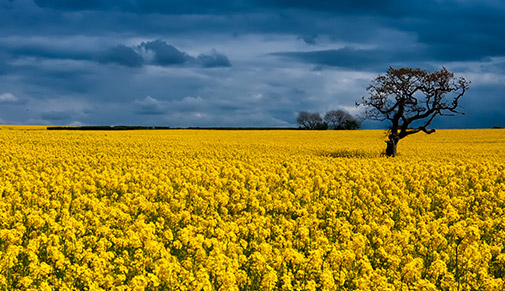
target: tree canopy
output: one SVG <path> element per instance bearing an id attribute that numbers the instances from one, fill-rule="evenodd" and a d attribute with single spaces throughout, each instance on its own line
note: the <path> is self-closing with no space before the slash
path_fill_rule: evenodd
<path id="1" fill-rule="evenodd" d="M 324 115 L 324 119 L 332 129 L 336 129 L 340 130 L 345 129 L 347 130 L 358 129 L 361 127 L 360 121 L 352 115 L 346 111 L 341 109 L 336 110 L 330 110 Z"/>
<path id="2" fill-rule="evenodd" d="M 312 130 L 317 129 L 328 129 L 328 124 L 324 123 L 322 118 L 319 113 L 302 111 L 298 114 L 297 118 L 297 122 L 302 129 L 308 129 Z"/>
<path id="3" fill-rule="evenodd" d="M 387 156 L 395 156 L 398 141 L 407 136 L 421 131 L 430 134 L 436 131 L 432 128 L 428 128 L 436 116 L 452 116 L 456 114 L 464 114 L 458 110 L 460 98 L 467 92 L 470 82 L 461 77 L 457 78 L 444 67 L 440 71 L 430 72 L 417 68 L 396 68 L 390 67 L 385 75 L 380 75 L 372 81 L 367 89 L 370 95 L 362 97 L 363 101 L 356 104 L 365 106 L 365 118 L 381 121 L 389 121 L 390 125 L 386 152 Z"/>

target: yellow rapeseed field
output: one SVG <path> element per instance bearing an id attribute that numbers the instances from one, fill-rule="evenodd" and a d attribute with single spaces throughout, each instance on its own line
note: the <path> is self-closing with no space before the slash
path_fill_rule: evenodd
<path id="1" fill-rule="evenodd" d="M 417 134 L 400 141 L 397 158 L 387 158 L 381 155 L 385 147 L 384 131 L 220 131 L 206 130 L 124 131 L 47 131 L 43 128 L 1 127 L 0 135 L 0 290 L 505 290 L 505 130 L 440 130 L 431 135 Z"/>

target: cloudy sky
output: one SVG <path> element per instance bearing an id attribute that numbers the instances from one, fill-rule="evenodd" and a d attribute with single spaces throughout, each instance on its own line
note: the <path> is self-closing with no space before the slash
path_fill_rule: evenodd
<path id="1" fill-rule="evenodd" d="M 461 102 L 465 116 L 439 118 L 434 124 L 438 128 L 471 128 L 505 126 L 505 2 L 501 0 L 472 1 L 468 0 L 355 0 L 333 1 L 283 0 L 0 0 L 0 123 L 11 124 L 84 125 L 159 125 L 175 127 L 200 126 L 296 126 L 296 114 L 303 110 L 324 113 L 331 109 L 345 109 L 353 113 L 359 113 L 353 104 L 367 94 L 366 87 L 374 77 L 386 72 L 389 67 L 411 66 L 433 71 L 443 66 L 472 82 L 470 89 Z M 364 126 L 370 128 L 383 126 L 368 121 Z"/>

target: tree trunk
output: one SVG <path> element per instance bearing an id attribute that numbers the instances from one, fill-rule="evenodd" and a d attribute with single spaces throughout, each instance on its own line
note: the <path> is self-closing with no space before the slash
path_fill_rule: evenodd
<path id="1" fill-rule="evenodd" d="M 387 145 L 386 150 L 386 156 L 391 157 L 395 157 L 397 154 L 397 146 L 399 139 L 397 136 L 391 136 L 389 141 L 386 141 Z"/>

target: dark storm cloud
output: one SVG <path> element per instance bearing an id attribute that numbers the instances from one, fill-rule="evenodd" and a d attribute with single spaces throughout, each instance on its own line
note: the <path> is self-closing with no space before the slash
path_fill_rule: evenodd
<path id="1" fill-rule="evenodd" d="M 15 51 L 11 51 L 11 53 L 19 56 L 21 55 L 29 57 L 43 58 L 56 59 L 62 59 L 85 60 L 90 60 L 93 56 L 87 52 L 76 50 L 68 50 L 66 49 L 36 46 L 26 46 L 21 48 L 16 48 Z"/>
<path id="2" fill-rule="evenodd" d="M 112 63 L 129 67 L 140 67 L 143 65 L 144 61 L 143 57 L 138 54 L 133 48 L 122 45 L 117 45 L 117 46 L 110 48 L 104 52 L 98 55 L 97 60 L 101 63 Z"/>
<path id="3" fill-rule="evenodd" d="M 52 59 L 44 60 L 38 59 L 32 60 L 20 59 L 18 64 L 14 64 L 10 65 L 10 71 L 4 77 L 5 82 L 3 86 L 9 86 L 10 83 L 17 84 L 26 94 L 37 96 L 42 99 L 47 96 L 64 94 L 65 95 L 74 93 L 84 94 L 88 93 L 93 86 L 97 73 L 95 69 L 88 66 L 95 63 L 61 59 Z"/>
<path id="4" fill-rule="evenodd" d="M 227 56 L 216 51 L 217 50 L 213 50 L 208 54 L 200 54 L 197 58 L 193 57 L 162 40 L 154 40 L 156 41 L 144 42 L 139 45 L 140 48 L 153 53 L 153 60 L 149 63 L 160 66 L 187 65 L 192 65 L 196 64 L 205 68 L 230 67 L 231 64 Z"/>
<path id="5" fill-rule="evenodd" d="M 195 65 L 207 68 L 230 67 L 231 63 L 226 55 L 219 53 L 214 49 L 208 54 L 200 54 L 197 58 L 193 57 L 162 40 L 158 39 L 153 41 L 143 42 L 136 47 L 130 47 L 123 45 L 119 45 L 110 48 L 104 52 L 99 54 L 96 59 L 101 63 L 112 63 L 124 66 L 133 67 L 141 67 L 146 64 L 165 67 L 172 66 L 191 66 Z M 142 50 L 147 57 L 145 58 L 141 55 Z"/>
<path id="6" fill-rule="evenodd" d="M 404 1 L 394 0 L 385 0 L 381 1 L 369 0 L 358 0 L 322 1 L 298 0 L 257 0 L 257 2 L 261 3 L 265 6 L 280 8 L 294 8 L 306 10 L 321 11 L 342 14 L 363 14 L 376 15 L 378 14 L 393 15 L 399 14 L 405 11 Z M 411 5 L 416 5 L 415 1 L 410 1 Z"/>
<path id="7" fill-rule="evenodd" d="M 43 41 L 37 40 L 29 43 L 29 40 L 22 40 L 16 39 L 2 41 L 0 38 L 0 65 L 3 59 L 14 58 L 24 58 L 29 57 L 39 59 L 53 59 L 83 61 L 96 61 L 101 64 L 113 64 L 135 68 L 139 68 L 147 64 L 161 66 L 200 66 L 205 68 L 226 67 L 230 67 L 231 63 L 226 55 L 219 53 L 214 49 L 208 54 L 200 54 L 197 58 L 193 57 L 160 39 L 152 41 L 143 42 L 137 46 L 127 46 L 123 44 L 116 45 L 105 49 L 89 44 L 86 46 L 73 45 L 72 42 L 62 42 L 47 40 Z M 7 64 L 0 67 L 0 74 L 7 68 Z M 153 56 L 146 60 L 142 54 L 143 52 L 147 55 Z"/>
<path id="8" fill-rule="evenodd" d="M 196 60 L 200 65 L 207 68 L 225 67 L 229 67 L 232 65 L 231 64 L 227 56 L 224 55 L 217 52 L 217 51 L 213 50 L 210 54 L 206 55 L 207 54 L 200 54 Z"/>
<path id="9" fill-rule="evenodd" d="M 100 0 L 33 0 L 39 7 L 69 10 L 76 10 L 97 9 L 105 7 Z"/>
<path id="10" fill-rule="evenodd" d="M 402 1 L 396 0 L 387 0 L 383 1 L 367 0 L 351 1 L 353 0 L 335 1 L 284 0 L 253 0 L 235 1 L 191 0 L 174 0 L 170 1 L 156 0 L 136 0 L 126 1 L 118 0 L 114 1 L 98 0 L 34 0 L 39 7 L 65 10 L 110 10 L 114 9 L 131 12 L 142 13 L 159 13 L 164 14 L 187 13 L 223 13 L 240 12 L 254 10 L 277 9 L 298 9 L 320 11 L 328 11 L 342 13 L 354 13 L 363 14 L 363 11 L 385 14 L 404 12 L 406 8 Z"/>
<path id="11" fill-rule="evenodd" d="M 95 0 L 41 0 L 33 0 L 39 7 L 45 8 L 49 8 L 67 10 L 72 10 L 95 9 L 104 8 L 100 0 Z"/>
<path id="12" fill-rule="evenodd" d="M 434 60 L 429 56 L 423 55 L 423 51 L 413 51 L 408 49 L 395 51 L 390 49 L 389 50 L 381 49 L 363 49 L 344 47 L 346 48 L 314 51 L 280 52 L 274 53 L 271 55 L 292 59 L 311 64 L 316 65 L 316 68 L 335 67 L 359 70 L 385 70 L 390 66 L 420 66 L 427 69 L 432 66 L 425 62 Z"/>
<path id="13" fill-rule="evenodd" d="M 143 13 L 163 13 L 167 14 L 182 13 L 213 13 L 225 11 L 238 11 L 254 7 L 249 3 L 253 1 L 225 1 L 203 0 L 174 0 L 170 1 L 150 0 L 133 0 L 126 4 L 120 4 L 125 10 L 132 11 L 139 11 Z"/>
<path id="14" fill-rule="evenodd" d="M 164 41 L 160 40 L 156 40 L 154 41 L 146 42 L 141 44 L 140 47 L 145 49 L 154 53 L 153 63 L 157 65 L 163 66 L 176 65 L 182 65 L 189 62 L 194 59 L 188 55 L 184 52 L 180 51 L 173 46 L 168 44 Z"/>
<path id="15" fill-rule="evenodd" d="M 114 1 L 100 0 L 34 0 L 39 7 L 73 11 L 76 10 L 119 10 L 138 13 L 159 13 L 166 14 L 189 13 L 209 13 L 223 11 L 234 11 L 252 7 L 250 1 L 223 1 L 201 0 L 173 0 L 169 1 L 155 0 L 134 0 L 128 1 L 118 0 Z"/>
<path id="16" fill-rule="evenodd" d="M 10 58 L 8 59 L 23 57 L 31 57 L 39 59 L 60 59 L 83 60 L 92 60 L 95 53 L 94 49 L 82 44 L 75 43 L 81 41 L 77 38 L 73 43 L 68 42 L 60 42 L 56 39 L 49 38 L 45 39 L 39 38 L 28 38 L 24 39 L 18 35 L 12 38 L 2 39 L 0 37 L 0 56 L 4 54 L 4 59 Z"/>
<path id="17" fill-rule="evenodd" d="M 457 61 L 480 60 L 489 56 L 500 56 L 504 54 L 505 48 L 505 25 L 497 25 L 505 22 L 505 2 L 501 1 L 400 1 L 396 0 L 382 1 L 330 1 L 280 0 L 268 1 L 264 0 L 264 7 L 290 8 L 313 11 L 306 18 L 302 18 L 312 29 L 317 28 L 331 35 L 335 33 L 337 38 L 343 40 L 352 40 L 359 36 L 361 42 L 367 43 L 370 39 L 374 44 L 388 45 L 388 41 L 380 30 L 384 29 L 402 31 L 416 36 L 418 44 L 425 46 L 426 55 L 437 61 Z M 348 16 L 344 31 L 340 30 L 334 19 Z M 396 50 L 402 51 L 402 43 L 397 43 Z M 327 28 L 319 27 L 319 23 L 327 24 Z M 312 22 L 305 21 L 315 16 Z M 395 52 L 391 51 L 389 55 L 393 56 Z"/>
<path id="18" fill-rule="evenodd" d="M 378 64 L 382 64 L 387 63 L 384 53 L 376 50 L 367 50 L 348 48 L 336 49 L 329 50 L 300 52 L 282 52 L 272 53 L 274 55 L 299 60 L 299 61 L 317 65 L 341 67 L 345 68 L 362 69 L 370 66 L 374 67 Z"/>
<path id="19" fill-rule="evenodd" d="M 505 23 L 505 1 L 484 1 L 480 2 L 464 1 L 459 5 L 449 2 L 441 2 L 428 13 L 411 18 L 407 18 L 388 23 L 403 30 L 417 34 L 419 43 L 425 44 L 430 53 L 438 59 L 446 61 L 456 61 L 481 60 L 485 57 L 503 55 L 505 50 L 505 39 L 501 36 L 505 35 L 505 26 L 497 23 Z"/>

